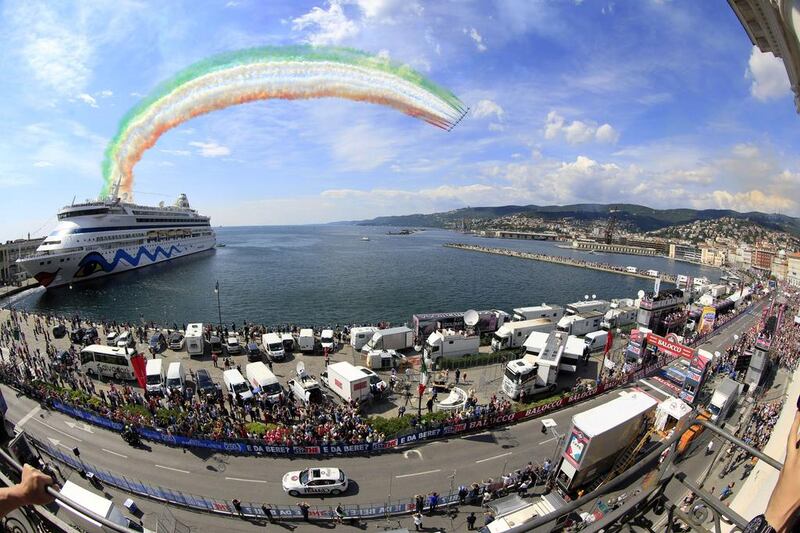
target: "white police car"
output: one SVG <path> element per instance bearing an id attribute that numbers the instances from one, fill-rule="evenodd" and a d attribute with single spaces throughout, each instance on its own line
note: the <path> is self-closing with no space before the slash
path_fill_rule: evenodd
<path id="1" fill-rule="evenodd" d="M 336 496 L 345 492 L 348 488 L 349 480 L 343 471 L 337 468 L 309 468 L 304 470 L 288 472 L 283 476 L 282 485 L 285 492 L 292 496 L 298 496 L 304 494 L 328 494 Z"/>

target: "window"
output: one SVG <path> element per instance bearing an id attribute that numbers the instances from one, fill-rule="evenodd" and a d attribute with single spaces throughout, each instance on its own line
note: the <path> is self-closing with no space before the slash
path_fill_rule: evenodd
<path id="1" fill-rule="evenodd" d="M 81 365 L 86 364 L 94 361 L 93 354 L 92 352 L 85 351 L 81 351 Z"/>

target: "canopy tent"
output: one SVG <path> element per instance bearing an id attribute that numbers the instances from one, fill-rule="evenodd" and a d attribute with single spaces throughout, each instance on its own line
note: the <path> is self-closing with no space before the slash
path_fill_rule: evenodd
<path id="1" fill-rule="evenodd" d="M 691 407 L 681 400 L 671 396 L 658 405 L 655 416 L 655 429 L 658 431 L 665 431 L 670 429 L 676 425 L 679 421 L 688 416 L 692 411 Z"/>

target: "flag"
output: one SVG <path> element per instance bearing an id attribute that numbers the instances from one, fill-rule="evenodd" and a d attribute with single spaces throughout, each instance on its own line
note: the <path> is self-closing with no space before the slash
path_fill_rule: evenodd
<path id="1" fill-rule="evenodd" d="M 134 372 L 137 381 L 142 388 L 146 388 L 146 363 L 144 358 L 142 354 L 134 354 L 130 359 Z"/>
<path id="2" fill-rule="evenodd" d="M 607 336 L 605 345 L 604 350 L 604 357 L 606 356 L 611 349 L 613 345 L 613 336 L 611 330 L 609 330 Z"/>

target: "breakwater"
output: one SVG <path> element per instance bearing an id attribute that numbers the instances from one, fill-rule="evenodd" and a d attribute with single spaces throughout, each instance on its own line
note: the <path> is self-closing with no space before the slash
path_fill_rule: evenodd
<path id="1" fill-rule="evenodd" d="M 489 247 L 484 246 L 460 243 L 444 243 L 444 247 L 476 252 L 513 257 L 524 259 L 553 263 L 580 268 L 595 270 L 652 280 L 654 277 L 641 272 L 632 272 L 621 266 L 605 263 L 593 262 L 567 257 L 535 253 L 503 248 Z M 659 277 L 665 282 L 676 283 L 676 276 L 664 273 L 659 273 Z"/>

